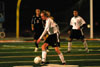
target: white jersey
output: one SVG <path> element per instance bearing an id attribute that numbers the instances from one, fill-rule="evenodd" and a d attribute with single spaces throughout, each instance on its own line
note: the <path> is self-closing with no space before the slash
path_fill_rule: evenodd
<path id="1" fill-rule="evenodd" d="M 41 36 L 40 37 L 41 40 L 42 38 L 46 33 L 47 31 L 49 35 L 51 35 L 56 33 L 60 33 L 58 25 L 50 18 L 47 18 L 45 28 Z"/>
<path id="2" fill-rule="evenodd" d="M 76 29 L 76 30 L 84 24 L 86 24 L 86 23 L 83 19 L 82 17 L 78 16 L 76 17 L 72 17 L 70 24 L 72 27 L 72 29 Z"/>

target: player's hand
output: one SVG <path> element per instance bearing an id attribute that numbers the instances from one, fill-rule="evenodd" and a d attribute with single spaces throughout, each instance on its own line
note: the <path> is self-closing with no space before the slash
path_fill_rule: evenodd
<path id="1" fill-rule="evenodd" d="M 70 32 L 72 31 L 68 31 L 68 34 L 72 33 Z"/>
<path id="2" fill-rule="evenodd" d="M 41 39 L 39 39 L 38 38 L 37 43 L 40 43 Z"/>

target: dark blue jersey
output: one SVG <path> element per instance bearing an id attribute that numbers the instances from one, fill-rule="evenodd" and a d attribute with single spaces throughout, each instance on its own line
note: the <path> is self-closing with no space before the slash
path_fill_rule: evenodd
<path id="1" fill-rule="evenodd" d="M 33 16 L 32 19 L 31 24 L 34 24 L 34 32 L 43 32 L 44 28 L 43 25 L 44 27 L 43 22 L 40 16 L 39 17 Z"/>

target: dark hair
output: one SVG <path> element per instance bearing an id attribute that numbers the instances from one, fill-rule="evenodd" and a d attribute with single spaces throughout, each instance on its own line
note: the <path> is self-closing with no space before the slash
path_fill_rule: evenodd
<path id="1" fill-rule="evenodd" d="M 72 11 L 77 11 L 77 12 L 79 11 L 75 9 Z"/>

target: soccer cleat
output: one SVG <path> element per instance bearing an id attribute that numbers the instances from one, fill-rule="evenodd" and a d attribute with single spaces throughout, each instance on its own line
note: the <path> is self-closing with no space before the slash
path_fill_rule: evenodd
<path id="1" fill-rule="evenodd" d="M 45 51 L 50 52 L 48 49 Z"/>
<path id="2" fill-rule="evenodd" d="M 38 48 L 35 48 L 34 52 L 37 52 L 38 50 Z"/>
<path id="3" fill-rule="evenodd" d="M 48 63 L 50 62 L 44 62 L 42 61 L 40 65 L 50 64 Z"/>
<path id="4" fill-rule="evenodd" d="M 62 65 L 66 65 L 66 63 L 62 63 Z"/>
<path id="5" fill-rule="evenodd" d="M 67 51 L 67 53 L 71 53 L 71 51 Z"/>
<path id="6" fill-rule="evenodd" d="M 86 49 L 86 53 L 89 53 L 89 51 L 90 50 Z"/>
<path id="7" fill-rule="evenodd" d="M 45 65 L 46 63 L 42 61 L 40 65 Z"/>

